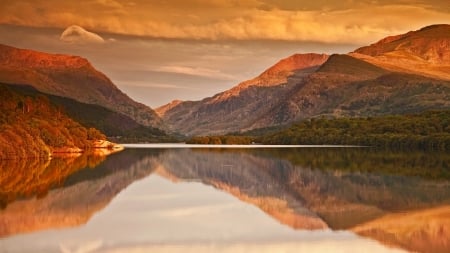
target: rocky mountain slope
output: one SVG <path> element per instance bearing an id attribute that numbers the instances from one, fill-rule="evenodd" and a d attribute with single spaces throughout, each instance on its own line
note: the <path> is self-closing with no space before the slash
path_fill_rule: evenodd
<path id="1" fill-rule="evenodd" d="M 270 109 L 274 107 L 280 99 L 288 95 L 300 80 L 302 80 L 311 73 L 315 71 L 318 67 L 328 59 L 328 56 L 323 54 L 296 54 L 280 61 L 257 77 L 251 80 L 246 81 L 227 91 L 218 94 L 212 97 L 203 99 L 202 101 L 192 101 L 182 102 L 176 101 L 171 104 L 155 109 L 165 121 L 171 130 L 187 134 L 198 134 L 211 133 L 218 134 L 230 131 L 237 131 L 246 128 L 250 128 L 254 122 L 264 115 L 268 114 Z"/>
<path id="2" fill-rule="evenodd" d="M 4 45 L 0 45 L 0 82 L 11 84 L 31 85 L 41 92 L 71 98 L 84 103 L 99 105 L 131 117 L 137 122 L 146 126 L 160 126 L 160 119 L 152 109 L 142 104 L 136 102 L 130 98 L 116 87 L 107 76 L 97 70 L 85 59 L 80 57 L 74 56 L 54 54 L 50 54 L 29 50 L 16 48 Z"/>
<path id="3" fill-rule="evenodd" d="M 221 134 L 287 124 L 303 119 L 321 116 L 332 117 L 351 116 L 367 116 L 412 113 L 433 109 L 450 109 L 450 29 L 450 25 L 433 25 L 419 30 L 396 36 L 388 37 L 372 45 L 358 49 L 346 55 L 334 55 L 330 56 L 313 54 L 294 55 L 279 62 L 256 78 L 242 83 L 231 89 L 200 101 L 177 102 L 158 108 L 158 112 L 172 130 L 188 135 Z"/>
<path id="4" fill-rule="evenodd" d="M 349 54 L 354 57 L 359 58 L 376 65 L 390 70 L 418 74 L 440 79 L 450 80 L 450 25 L 432 25 L 421 29 L 417 31 L 412 31 L 405 34 L 395 36 L 391 36 L 369 46 L 362 47 Z"/>

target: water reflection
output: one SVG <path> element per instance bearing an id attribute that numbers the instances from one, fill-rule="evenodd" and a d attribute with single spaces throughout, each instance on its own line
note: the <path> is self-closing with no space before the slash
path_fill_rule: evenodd
<path id="1" fill-rule="evenodd" d="M 27 159 L 4 160 L 0 160 L 0 204 L 2 208 L 6 208 L 7 204 L 21 198 L 29 198 L 35 196 L 39 198 L 44 197 L 51 188 L 59 187 L 63 185 L 66 178 L 75 172 L 87 168 L 94 168 L 105 159 L 105 156 L 89 155 L 56 157 L 51 160 Z"/>
<path id="2" fill-rule="evenodd" d="M 40 189 L 39 185 L 47 186 L 44 196 L 38 199 L 22 199 L 28 193 L 14 173 L 3 167 L 2 182 L 8 182 L 6 189 L 15 189 L 2 192 L 10 204 L 0 213 L 0 236 L 52 228 L 70 227 L 86 223 L 94 214 L 107 206 L 115 195 L 132 183 L 153 173 L 175 182 L 200 182 L 214 187 L 258 208 L 280 223 L 297 230 L 310 230 L 327 229 L 352 231 L 360 235 L 375 239 L 387 245 L 420 252 L 449 252 L 450 231 L 450 154 L 438 154 L 376 152 L 366 149 L 260 149 L 256 150 L 186 149 L 130 149 L 111 156 L 93 169 L 84 169 L 58 180 L 43 180 L 46 184 L 36 182 L 34 189 Z M 148 209 L 132 211 L 144 221 L 148 216 Z M 132 195 L 146 200 L 148 193 L 143 190 Z M 151 243 L 143 248 L 155 250 L 155 244 Z M 186 213 L 189 209 L 181 208 L 177 213 Z M 71 170 L 66 164 L 59 171 Z M 288 243 L 290 250 L 299 246 Z M 33 181 L 25 175 L 24 182 Z M 24 164 L 19 171 L 27 171 Z M 157 241 L 164 244 L 164 237 Z M 20 199 L 11 203 L 18 195 Z M 200 225 L 194 223 L 192 229 Z M 248 229 L 259 229 L 255 226 Z M 55 176 L 46 178 L 59 178 Z"/>
<path id="3" fill-rule="evenodd" d="M 176 177 L 194 181 L 198 180 L 226 191 L 247 202 L 254 204 L 282 223 L 287 224 L 294 228 L 315 228 L 327 226 L 333 229 L 352 229 L 360 234 L 411 250 L 419 250 L 423 252 L 449 252 L 450 225 L 450 185 L 448 179 L 450 156 L 446 154 L 401 153 L 386 153 L 369 150 L 343 149 L 310 149 L 284 150 L 270 149 L 233 152 L 223 151 L 202 151 L 178 150 L 165 153 L 161 159 L 167 171 Z M 388 226 L 383 218 L 400 211 L 404 213 L 398 215 L 403 219 L 391 218 Z M 422 222 L 417 222 L 417 218 L 426 215 Z M 434 225 L 428 225 L 432 220 Z"/>
<path id="4" fill-rule="evenodd" d="M 76 226 L 84 224 L 98 211 L 102 210 L 120 191 L 133 182 L 150 174 L 154 168 L 154 161 L 138 155 L 128 154 L 123 155 L 119 154 L 112 155 L 105 160 L 105 156 L 86 155 L 74 157 L 55 158 L 49 161 L 42 162 L 33 160 L 5 161 L 10 167 L 1 167 L 5 182 L 15 174 L 15 180 L 1 185 L 1 197 L 9 203 L 0 213 L 0 237 L 21 233 L 53 228 L 60 228 Z M 38 198 L 30 198 L 36 194 Z"/>

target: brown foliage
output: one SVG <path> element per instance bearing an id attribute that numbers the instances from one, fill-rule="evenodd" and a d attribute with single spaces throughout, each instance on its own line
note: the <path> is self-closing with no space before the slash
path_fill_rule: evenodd
<path id="1" fill-rule="evenodd" d="M 61 112 L 61 109 L 51 104 L 48 98 L 42 95 L 34 96 L 26 96 L 13 91 L 4 85 L 0 85 L 0 160 L 5 159 L 25 158 L 34 157 L 48 157 L 54 149 L 69 148 L 89 149 L 92 145 L 92 140 L 105 139 L 105 136 L 99 131 L 93 128 L 87 129 Z"/>

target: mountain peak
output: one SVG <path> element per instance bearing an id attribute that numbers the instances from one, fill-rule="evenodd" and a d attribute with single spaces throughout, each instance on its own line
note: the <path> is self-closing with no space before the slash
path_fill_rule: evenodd
<path id="1" fill-rule="evenodd" d="M 379 56 L 390 53 L 397 52 L 402 52 L 411 54 L 413 56 L 419 57 L 424 60 L 433 63 L 445 63 L 450 64 L 450 25 L 444 24 L 440 25 L 433 25 L 422 28 L 416 31 L 411 31 L 407 33 L 399 35 L 387 37 L 375 43 L 368 46 L 362 47 L 353 52 L 356 53 L 372 56 Z"/>
<path id="2" fill-rule="evenodd" d="M 306 54 L 295 54 L 281 60 L 271 67 L 266 70 L 257 77 L 248 81 L 244 82 L 240 84 L 241 88 L 255 85 L 262 86 L 272 86 L 281 84 L 287 82 L 287 78 L 291 75 L 296 71 L 317 67 L 321 65 L 326 62 L 329 56 L 325 54 L 308 53 Z"/>
<path id="3" fill-rule="evenodd" d="M 332 54 L 328 59 L 317 71 L 317 73 L 337 73 L 341 75 L 350 75 L 355 77 L 359 76 L 365 79 L 378 76 L 387 72 L 387 71 L 369 63 L 359 59 L 353 57 L 348 55 Z"/>
<path id="4" fill-rule="evenodd" d="M 84 58 L 77 56 L 66 55 L 60 54 L 49 54 L 27 49 L 21 49 L 1 44 L 0 45 L 0 62 L 12 67 L 21 67 L 25 66 L 34 68 L 57 69 L 76 68 L 80 68 L 85 66 L 92 67 L 88 60 Z"/>
<path id="5" fill-rule="evenodd" d="M 70 98 L 83 103 L 99 105 L 125 115 L 129 116 L 137 122 L 146 126 L 160 126 L 160 119 L 152 109 L 131 99 L 113 84 L 111 80 L 104 74 L 94 68 L 87 59 L 77 56 L 57 54 L 52 54 L 25 49 L 21 49 L 0 44 L 0 82 L 11 84 L 22 84 L 29 85 L 44 93 Z"/>
<path id="6" fill-rule="evenodd" d="M 159 107 L 155 109 L 155 113 L 156 112 L 158 116 L 162 117 L 168 110 L 170 110 L 183 102 L 184 101 L 178 100 L 174 100 L 169 103 Z"/>
<path id="7" fill-rule="evenodd" d="M 422 28 L 418 30 L 395 36 L 387 37 L 371 45 L 360 48 L 349 54 L 352 56 L 366 61 L 383 68 L 395 71 L 423 75 L 439 79 L 450 80 L 450 25 L 443 24 L 441 25 L 433 25 Z"/>
<path id="8" fill-rule="evenodd" d="M 263 87 L 272 87 L 288 83 L 288 78 L 292 77 L 295 73 L 300 76 L 312 73 L 315 70 L 325 62 L 326 62 L 329 56 L 325 54 L 308 53 L 306 54 L 295 54 L 281 60 L 266 70 L 255 78 L 243 82 L 229 90 L 214 96 L 210 103 L 216 103 L 237 95 L 242 91 L 252 86 Z"/>
<path id="9" fill-rule="evenodd" d="M 309 67 L 316 66 L 320 65 L 324 63 L 328 57 L 328 55 L 324 54 L 306 53 L 308 54 L 295 54 L 281 60 L 271 67 L 262 73 L 259 77 L 279 74 L 281 72 L 288 72 L 306 68 Z"/>

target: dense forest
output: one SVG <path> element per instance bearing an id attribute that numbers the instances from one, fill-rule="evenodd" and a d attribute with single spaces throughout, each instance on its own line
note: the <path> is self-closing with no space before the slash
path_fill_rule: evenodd
<path id="1" fill-rule="evenodd" d="M 201 136 L 193 137 L 186 141 L 187 144 L 213 144 L 218 145 L 222 144 L 237 145 L 247 145 L 252 143 L 254 139 L 254 138 L 246 136 L 224 135 L 226 136 Z"/>
<path id="2" fill-rule="evenodd" d="M 275 134 L 272 128 L 268 134 L 263 131 L 253 131 L 237 137 L 235 134 L 222 136 L 208 136 L 194 137 L 187 141 L 187 143 L 205 144 L 249 144 L 254 142 L 264 144 L 309 145 L 353 145 L 368 146 L 380 148 L 405 149 L 440 150 L 450 150 L 450 111 L 430 111 L 412 115 L 394 115 L 374 117 L 356 118 L 338 118 L 334 119 L 322 118 L 315 118 L 303 121 L 275 132 Z"/>
<path id="3" fill-rule="evenodd" d="M 418 114 L 410 115 L 393 115 L 376 117 L 356 118 L 339 118 L 335 119 L 317 118 L 303 121 L 277 133 L 264 136 L 258 140 L 265 144 L 311 144 L 320 145 L 324 144 L 345 145 L 358 145 L 385 148 L 413 149 L 434 150 L 450 150 L 450 111 L 430 111 Z"/>
<path id="4" fill-rule="evenodd" d="M 14 91 L 8 87 L 0 84 L 0 159 L 28 158 L 29 157 L 48 157 L 55 152 L 73 152 L 92 147 L 93 141 L 106 138 L 101 132 L 94 128 L 87 128 L 67 116 L 61 108 L 52 104 L 45 95 L 27 96 Z"/>

